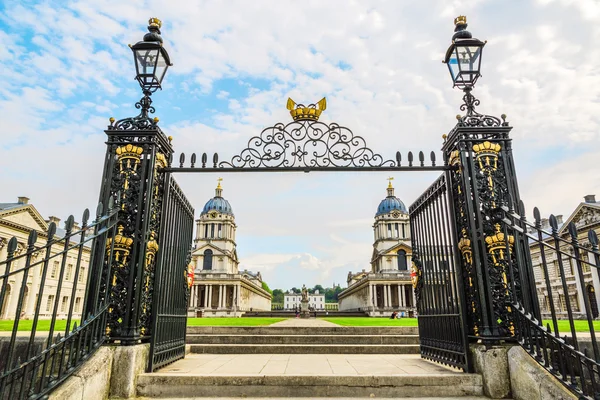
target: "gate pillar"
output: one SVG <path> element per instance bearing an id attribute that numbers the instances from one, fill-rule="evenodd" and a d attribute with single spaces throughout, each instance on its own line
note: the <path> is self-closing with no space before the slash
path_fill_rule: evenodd
<path id="1" fill-rule="evenodd" d="M 108 139 L 99 201 L 106 205 L 111 197 L 121 206 L 118 215 L 117 234 L 107 243 L 108 251 L 112 246 L 115 256 L 111 266 L 105 260 L 102 273 L 92 275 L 101 277 L 100 287 L 104 287 L 110 297 L 106 331 L 109 340 L 128 345 L 147 341 L 151 335 L 151 318 L 153 310 L 154 277 L 161 234 L 160 230 L 166 179 L 161 169 L 167 166 L 172 156 L 173 150 L 170 141 L 158 126 L 158 118 L 150 118 L 149 113 L 154 113 L 149 92 L 145 92 L 144 96 L 135 106 L 142 110 L 138 116 L 115 121 L 112 117 L 106 132 Z"/>
<path id="2" fill-rule="evenodd" d="M 518 262 L 513 246 L 528 246 L 526 236 L 517 230 L 510 229 L 499 223 L 507 212 L 517 212 L 525 218 L 518 187 L 509 134 L 511 129 L 504 114 L 501 118 L 476 113 L 474 106 L 480 103 L 469 91 L 465 91 L 463 110 L 468 110 L 465 116 L 457 116 L 458 123 L 445 138 L 442 150 L 446 161 L 450 165 L 449 182 L 456 224 L 455 232 L 465 293 L 467 332 L 472 341 L 480 339 L 490 344 L 502 340 L 510 340 L 514 337 L 517 319 L 513 309 L 514 300 L 524 294 L 530 310 L 537 310 L 535 317 L 539 318 L 539 308 L 536 293 L 521 293 L 521 288 L 530 288 L 528 282 L 534 283 L 530 262 Z"/>

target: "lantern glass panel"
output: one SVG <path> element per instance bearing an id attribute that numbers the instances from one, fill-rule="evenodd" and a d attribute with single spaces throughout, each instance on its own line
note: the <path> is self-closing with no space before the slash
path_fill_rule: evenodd
<path id="1" fill-rule="evenodd" d="M 157 80 L 159 85 L 161 84 L 168 65 L 164 57 L 163 53 L 159 50 L 157 61 L 156 60 L 155 76 Z"/>
<path id="2" fill-rule="evenodd" d="M 135 56 L 138 78 L 144 86 L 152 86 L 155 81 L 155 75 L 157 64 L 161 62 L 157 60 L 162 57 L 158 48 L 154 49 L 139 49 L 135 50 Z"/>

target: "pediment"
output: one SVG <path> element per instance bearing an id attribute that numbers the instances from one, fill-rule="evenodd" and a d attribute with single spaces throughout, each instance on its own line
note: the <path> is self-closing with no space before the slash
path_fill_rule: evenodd
<path id="1" fill-rule="evenodd" d="M 23 227 L 29 230 L 35 230 L 43 232 L 47 232 L 48 229 L 48 225 L 37 211 L 31 204 L 23 207 L 4 211 L 0 213 L 0 219 L 4 220 Z"/>
<path id="2" fill-rule="evenodd" d="M 600 223 L 600 205 L 594 204 L 585 203 L 581 203 L 576 209 L 573 213 L 566 221 L 559 231 L 560 234 L 567 232 L 568 226 L 572 221 L 578 230 L 583 228 L 589 226 Z"/>
<path id="3" fill-rule="evenodd" d="M 228 252 L 224 251 L 220 248 L 213 245 L 209 243 L 207 243 L 193 251 L 192 255 L 195 256 L 203 256 L 204 251 L 208 249 L 212 250 L 213 252 L 213 256 L 229 256 Z"/>

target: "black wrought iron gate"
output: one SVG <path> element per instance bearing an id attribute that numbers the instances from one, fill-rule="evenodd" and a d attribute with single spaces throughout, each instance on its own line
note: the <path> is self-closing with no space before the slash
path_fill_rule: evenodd
<path id="1" fill-rule="evenodd" d="M 184 357 L 187 319 L 188 290 L 187 283 L 187 267 L 190 262 L 194 215 L 194 210 L 175 180 L 170 174 L 165 173 L 165 191 L 162 209 L 161 235 L 158 254 L 158 261 L 155 273 L 155 297 L 152 325 L 149 364 L 148 371 L 152 371 Z"/>
<path id="2" fill-rule="evenodd" d="M 412 277 L 417 303 L 421 356 L 428 359 L 460 368 L 467 372 L 471 372 L 472 368 L 468 355 L 468 340 L 465 328 L 465 306 L 463 284 L 460 272 L 452 204 L 448 191 L 447 174 L 443 173 L 411 206 L 410 211 L 411 233 L 413 253 L 413 264 Z"/>

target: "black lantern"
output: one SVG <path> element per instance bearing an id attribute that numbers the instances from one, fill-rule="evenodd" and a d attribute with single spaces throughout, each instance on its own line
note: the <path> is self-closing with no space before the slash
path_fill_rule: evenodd
<path id="1" fill-rule="evenodd" d="M 483 46 L 487 43 L 472 37 L 471 33 L 466 30 L 467 26 L 467 21 L 465 16 L 460 16 L 454 19 L 455 27 L 455 32 L 452 38 L 452 43 L 448 49 L 444 61 L 447 65 L 453 81 L 454 86 L 464 89 L 471 89 L 474 85 L 480 76 L 480 70 Z"/>
<path id="2" fill-rule="evenodd" d="M 156 18 L 150 18 L 148 27 L 149 33 L 146 33 L 143 40 L 130 47 L 134 54 L 134 59 L 136 67 L 136 78 L 144 91 L 152 93 L 159 89 L 168 67 L 172 65 L 168 54 L 166 50 L 163 46 L 163 40 L 160 34 L 161 21 Z"/>

